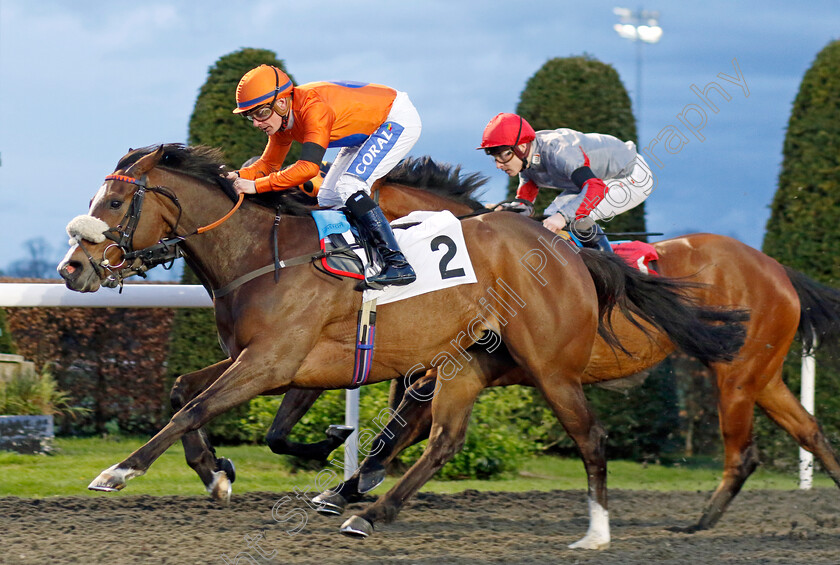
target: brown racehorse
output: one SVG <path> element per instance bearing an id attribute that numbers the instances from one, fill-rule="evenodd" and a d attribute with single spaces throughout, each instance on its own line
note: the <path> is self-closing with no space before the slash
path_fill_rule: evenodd
<path id="1" fill-rule="evenodd" d="M 805 449 L 815 454 L 833 480 L 840 486 L 840 463 L 815 418 L 806 411 L 782 380 L 782 363 L 798 330 L 806 349 L 835 340 L 840 330 L 840 292 L 815 282 L 758 251 L 728 237 L 709 234 L 694 234 L 653 243 L 659 254 L 657 270 L 667 276 L 708 284 L 689 291 L 700 304 L 734 306 L 751 310 L 746 343 L 733 361 L 712 364 L 719 391 L 718 408 L 725 453 L 723 477 L 697 523 L 680 530 L 690 532 L 713 528 L 758 464 L 757 450 L 753 442 L 753 415 L 756 404 Z M 335 489 L 316 497 L 327 513 L 340 513 L 347 501 L 357 500 L 361 494 L 376 486 L 384 476 L 384 466 L 404 448 L 428 436 L 428 401 L 435 387 L 433 374 L 414 383 L 414 394 L 406 395 L 395 419 L 381 435 L 369 442 L 377 454 L 367 459 L 353 477 Z M 596 383 L 629 375 L 652 366 L 672 351 L 673 346 L 667 342 L 658 353 L 632 358 L 615 354 L 602 340 L 597 340 L 585 376 L 585 383 Z M 398 182 L 382 185 L 380 200 L 383 210 L 396 216 L 408 213 L 420 197 L 418 189 L 401 186 Z M 503 353 L 485 361 L 497 378 L 491 385 L 531 384 L 527 375 L 515 368 Z M 459 192 L 458 201 L 452 200 L 447 208 L 458 214 L 466 214 L 476 207 L 464 204 L 465 193 Z M 617 323 L 616 332 L 625 345 L 633 339 Z M 430 194 L 429 205 L 445 207 L 439 194 Z M 293 424 L 278 412 L 278 418 L 289 430 Z M 395 516 L 398 508 L 386 510 L 385 516 Z M 361 515 L 371 522 L 380 516 Z"/>
<path id="2" fill-rule="evenodd" d="M 234 195 L 216 150 L 167 145 L 133 151 L 123 157 L 92 200 L 88 216 L 73 220 L 67 230 L 77 241 L 58 268 L 69 289 L 93 293 L 105 282 L 114 281 L 154 264 L 155 251 L 175 241 L 192 269 L 213 293 L 217 328 L 231 359 L 179 378 L 171 396 L 177 411 L 158 434 L 121 462 L 103 471 L 88 488 L 107 491 L 122 489 L 130 478 L 142 475 L 167 448 L 181 438 L 187 458 L 213 491 L 229 491 L 225 470 L 214 470 L 216 459 L 200 428 L 217 415 L 258 395 L 283 393 L 290 388 L 343 388 L 351 385 L 357 312 L 361 301 L 351 280 L 337 280 L 316 269 L 309 260 L 319 253 L 315 224 L 307 210 L 287 204 L 276 213 L 246 201 L 235 214 L 228 214 Z M 550 234 L 539 225 L 518 215 L 497 213 L 472 218 L 461 223 L 478 284 L 463 284 L 380 307 L 377 319 L 379 339 L 368 382 L 374 383 L 408 374 L 419 363 L 431 367 L 446 351 L 459 367 L 432 401 L 430 440 L 422 457 L 373 509 L 406 500 L 461 447 L 474 398 L 492 381 L 484 357 L 467 353 L 493 335 L 502 338 L 513 361 L 527 372 L 580 450 L 590 481 L 591 530 L 576 546 L 596 549 L 609 543 L 603 430 L 597 425 L 583 394 L 584 373 L 597 334 L 614 339 L 608 322 L 615 307 L 638 323 L 662 329 L 683 348 L 710 362 L 731 358 L 743 343 L 742 311 L 697 308 L 684 299 L 685 283 L 641 275 L 618 259 L 588 251 L 577 252 L 560 241 L 536 264 L 520 258 L 532 258 L 536 244 Z M 247 277 L 273 262 L 273 244 L 282 259 L 275 276 Z M 505 291 L 508 301 L 490 302 L 485 295 L 500 297 Z"/>
<path id="3" fill-rule="evenodd" d="M 475 173 L 464 176 L 460 175 L 460 168 L 437 164 L 427 157 L 405 159 L 383 179 L 375 183 L 372 189 L 372 197 L 377 199 L 386 217 L 391 220 L 403 217 L 416 210 L 442 211 L 447 210 L 457 215 L 467 215 L 479 210 L 487 211 L 475 197 L 476 192 L 485 184 L 486 178 Z M 311 445 L 288 440 L 291 430 L 321 395 L 322 391 L 311 389 L 292 389 L 284 395 L 276 416 L 266 436 L 266 443 L 273 452 L 317 461 L 326 462 L 329 454 L 342 444 L 352 432 L 352 428 L 340 425 L 332 425 L 327 430 L 325 439 Z M 390 404 L 395 410 L 405 389 L 400 379 L 392 381 Z M 313 198 L 308 200 L 302 195 L 300 200 L 314 206 L 318 201 Z M 227 459 L 219 458 L 220 465 L 231 466 Z"/>

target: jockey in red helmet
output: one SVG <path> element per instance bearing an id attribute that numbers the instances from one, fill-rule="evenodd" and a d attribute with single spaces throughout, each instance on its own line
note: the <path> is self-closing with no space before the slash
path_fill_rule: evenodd
<path id="1" fill-rule="evenodd" d="M 383 85 L 348 82 L 318 82 L 294 86 L 288 76 L 274 66 L 263 65 L 245 73 L 237 88 L 235 113 L 243 115 L 269 136 L 263 155 L 253 164 L 237 171 L 234 186 L 239 193 L 259 193 L 305 186 L 319 175 L 321 162 L 328 147 L 341 148 L 317 192 L 319 204 L 325 207 L 346 207 L 357 220 L 366 237 L 377 249 L 384 262 L 383 270 L 366 281 L 372 288 L 410 284 L 417 277 L 400 250 L 392 230 L 380 208 L 369 196 L 372 183 L 385 175 L 405 156 L 418 139 L 421 129 L 420 117 L 406 94 Z M 293 140 L 303 144 L 298 162 L 284 168 L 283 163 Z"/>
<path id="2" fill-rule="evenodd" d="M 500 113 L 489 122 L 483 133 L 480 149 L 493 157 L 498 168 L 510 176 L 519 176 L 520 184 L 514 201 L 501 206 L 505 209 L 532 215 L 534 202 L 540 187 L 558 188 L 561 192 L 546 209 L 545 227 L 556 233 L 568 226 L 589 247 L 594 247 L 610 252 L 611 248 L 603 233 L 593 220 L 609 220 L 616 215 L 631 209 L 641 203 L 652 191 L 655 181 L 651 170 L 632 141 L 624 142 L 612 136 L 594 133 L 582 133 L 565 128 L 535 132 L 528 122 L 516 114 Z"/>

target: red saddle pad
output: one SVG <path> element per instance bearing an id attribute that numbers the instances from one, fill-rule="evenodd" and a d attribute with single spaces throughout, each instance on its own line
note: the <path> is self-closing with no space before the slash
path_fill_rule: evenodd
<path id="1" fill-rule="evenodd" d="M 627 263 L 645 273 L 656 274 L 655 270 L 650 267 L 650 262 L 658 260 L 658 254 L 655 248 L 651 245 L 647 243 L 639 241 L 630 241 L 612 245 L 614 253 L 626 261 Z"/>

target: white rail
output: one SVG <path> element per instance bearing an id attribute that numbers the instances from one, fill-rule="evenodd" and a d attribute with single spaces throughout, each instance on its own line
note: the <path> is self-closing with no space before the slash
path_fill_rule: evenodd
<path id="1" fill-rule="evenodd" d="M 104 288 L 94 293 L 82 293 L 70 290 L 60 283 L 0 283 L 0 307 L 76 307 L 115 308 L 181 308 L 212 307 L 212 302 L 206 290 L 200 285 L 150 284 L 126 284 L 121 294 L 117 289 Z"/>
<path id="2" fill-rule="evenodd" d="M 80 293 L 69 289 L 62 283 L 0 283 L 0 307 L 81 307 L 104 308 L 193 308 L 212 307 L 213 303 L 204 287 L 199 285 L 155 284 L 126 284 L 121 293 L 116 289 L 103 288 L 93 293 Z M 346 414 L 345 425 L 352 426 L 355 431 L 345 444 L 345 479 L 352 475 L 358 464 L 358 451 L 357 440 L 358 434 L 359 390 L 346 390 Z"/>

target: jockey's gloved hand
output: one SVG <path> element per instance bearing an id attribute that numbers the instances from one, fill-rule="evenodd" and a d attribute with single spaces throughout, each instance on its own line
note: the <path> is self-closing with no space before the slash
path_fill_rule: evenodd
<path id="1" fill-rule="evenodd" d="M 568 229 L 577 235 L 580 234 L 587 234 L 591 232 L 596 225 L 594 219 L 588 216 L 581 216 L 576 218 L 571 222 L 569 222 L 569 227 Z"/>
<path id="2" fill-rule="evenodd" d="M 533 203 L 525 199 L 517 198 L 512 201 L 503 203 L 498 206 L 497 210 L 516 212 L 528 216 L 533 216 L 534 210 Z"/>
<path id="3" fill-rule="evenodd" d="M 322 171 L 313 178 L 298 186 L 299 189 L 309 196 L 316 197 L 323 183 L 324 175 L 323 171 Z"/>

